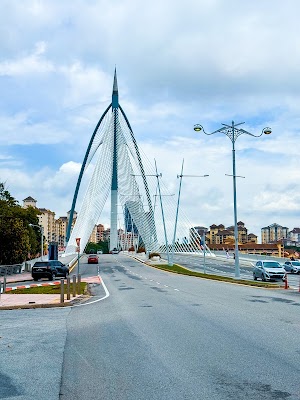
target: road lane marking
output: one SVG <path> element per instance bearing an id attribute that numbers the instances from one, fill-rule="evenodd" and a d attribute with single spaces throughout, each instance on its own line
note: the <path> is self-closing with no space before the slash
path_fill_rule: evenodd
<path id="1" fill-rule="evenodd" d="M 105 296 L 99 299 L 93 301 L 80 304 L 76 305 L 72 305 L 71 307 L 77 307 L 84 306 L 96 303 L 105 299 L 109 297 L 110 295 L 110 294 L 103 280 L 100 275 L 98 275 L 105 292 Z"/>

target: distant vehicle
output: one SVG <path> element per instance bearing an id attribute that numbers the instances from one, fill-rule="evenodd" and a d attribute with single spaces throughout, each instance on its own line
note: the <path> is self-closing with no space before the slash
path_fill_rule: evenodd
<path id="1" fill-rule="evenodd" d="M 32 277 L 35 281 L 37 281 L 41 278 L 47 278 L 51 281 L 55 279 L 57 277 L 62 277 L 66 278 L 69 274 L 69 268 L 64 264 L 57 260 L 50 260 L 46 261 L 39 261 L 34 264 L 31 271 Z"/>
<path id="2" fill-rule="evenodd" d="M 118 254 L 119 252 L 119 250 L 115 248 L 112 250 L 111 249 L 111 254 Z"/>
<path id="3" fill-rule="evenodd" d="M 98 256 L 96 255 L 89 255 L 88 258 L 88 264 L 98 264 Z"/>
<path id="4" fill-rule="evenodd" d="M 300 274 L 300 262 L 298 261 L 285 261 L 284 265 L 283 266 L 286 271 L 292 273 Z"/>
<path id="5" fill-rule="evenodd" d="M 279 280 L 283 280 L 283 282 L 286 278 L 286 272 L 282 265 L 279 263 L 275 261 L 257 261 L 255 266 L 253 270 L 253 279 L 256 280 L 259 278 L 263 281 Z"/>
<path id="6" fill-rule="evenodd" d="M 103 251 L 102 250 L 98 250 L 97 253 L 98 254 L 103 254 Z"/>

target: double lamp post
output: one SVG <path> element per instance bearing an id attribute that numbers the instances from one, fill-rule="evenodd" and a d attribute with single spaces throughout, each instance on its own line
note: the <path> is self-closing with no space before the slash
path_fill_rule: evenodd
<path id="1" fill-rule="evenodd" d="M 233 188 L 233 192 L 234 214 L 234 229 L 235 251 L 235 278 L 240 278 L 239 258 L 238 239 L 237 213 L 236 185 L 236 173 L 235 150 L 235 142 L 240 135 L 244 134 L 249 135 L 255 137 L 259 137 L 265 134 L 271 134 L 272 131 L 271 128 L 267 127 L 263 129 L 260 135 L 255 135 L 243 129 L 236 127 L 244 124 L 244 122 L 236 124 L 232 121 L 231 125 L 223 124 L 222 123 L 223 127 L 217 130 L 210 133 L 205 132 L 204 128 L 199 124 L 194 125 L 194 130 L 197 132 L 203 131 L 207 135 L 212 135 L 216 133 L 222 133 L 226 135 L 231 140 L 232 146 L 232 166 Z"/>

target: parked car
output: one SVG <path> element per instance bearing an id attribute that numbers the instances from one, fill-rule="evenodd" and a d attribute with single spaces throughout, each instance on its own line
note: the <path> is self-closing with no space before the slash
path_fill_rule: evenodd
<path id="1" fill-rule="evenodd" d="M 285 261 L 284 265 L 283 266 L 286 271 L 292 273 L 300 274 L 300 262 L 298 261 Z"/>
<path id="2" fill-rule="evenodd" d="M 275 261 L 267 261 L 261 260 L 263 261 L 257 261 L 255 266 L 253 270 L 253 276 L 254 280 L 258 280 L 256 279 L 259 278 L 263 281 L 279 280 L 283 280 L 283 282 L 286 278 L 286 272 L 282 265 L 279 263 Z"/>
<path id="3" fill-rule="evenodd" d="M 64 264 L 57 260 L 50 260 L 46 261 L 38 261 L 33 265 L 31 273 L 34 280 L 37 281 L 41 278 L 47 278 L 51 281 L 57 277 L 62 277 L 66 278 L 69 274 L 69 268 Z"/>
<path id="4" fill-rule="evenodd" d="M 98 256 L 96 255 L 89 255 L 88 258 L 88 264 L 98 264 Z"/>

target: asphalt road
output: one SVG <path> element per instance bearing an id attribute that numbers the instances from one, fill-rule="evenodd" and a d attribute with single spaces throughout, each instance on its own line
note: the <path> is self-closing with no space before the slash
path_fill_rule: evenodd
<path id="1" fill-rule="evenodd" d="M 233 279 L 235 276 L 235 267 L 233 258 L 227 259 L 224 257 L 211 257 L 207 256 L 204 264 L 203 256 L 195 254 L 183 254 L 185 255 L 175 254 L 174 257 L 174 262 L 192 270 L 199 272 L 205 272 L 209 274 L 214 274 L 232 277 Z M 240 262 L 240 275 L 241 279 L 252 280 L 253 278 L 253 264 L 257 260 L 244 261 L 241 257 Z M 288 273 L 288 283 L 291 288 L 299 290 L 300 286 L 300 275 Z M 81 264 L 85 265 L 87 261 L 87 256 L 82 256 L 80 263 L 80 274 L 81 273 L 88 275 L 90 269 L 82 269 Z M 23 282 L 8 283 L 6 287 L 13 287 L 19 285 L 24 285 L 32 283 L 32 280 Z M 77 274 L 78 270 L 76 266 L 70 274 L 70 275 Z M 278 282 L 284 287 L 284 282 L 280 281 Z M 167 255 L 163 254 L 164 257 L 167 261 Z M 44 278 L 41 282 L 48 279 Z"/>
<path id="2" fill-rule="evenodd" d="M 110 296 L 103 301 L 87 306 L 72 309 L 67 319 L 67 337 L 64 356 L 61 392 L 61 399 L 141 399 L 145 400 L 184 399 L 250 399 L 300 399 L 299 336 L 300 319 L 299 314 L 300 298 L 296 293 L 288 294 L 282 291 L 273 291 L 221 283 L 183 276 L 173 275 L 144 266 L 121 255 L 107 257 L 99 269 Z M 103 289 L 94 288 L 95 295 L 104 296 Z"/>
<path id="3" fill-rule="evenodd" d="M 257 400 L 286 399 L 291 400 L 300 399 L 299 336 L 300 319 L 299 315 L 300 295 L 297 291 L 269 290 L 225 283 L 171 274 L 145 266 L 125 256 L 100 255 L 100 273 L 105 285 L 93 285 L 94 296 L 90 305 L 63 309 L 2 311 L 0 322 L 0 398 L 22 400 L 83 399 L 144 400 L 185 399 L 218 400 L 237 399 Z M 97 273 L 97 265 L 81 264 L 81 273 L 88 276 Z"/>

